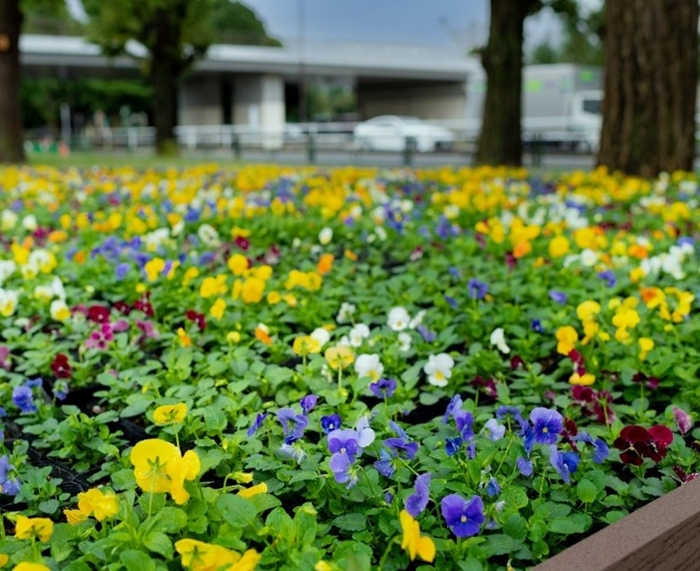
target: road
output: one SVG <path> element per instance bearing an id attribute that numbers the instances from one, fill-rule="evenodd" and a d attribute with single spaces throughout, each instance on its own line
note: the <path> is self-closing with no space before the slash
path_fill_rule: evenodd
<path id="1" fill-rule="evenodd" d="M 359 166 L 398 167 L 406 166 L 406 160 L 403 153 L 353 151 L 341 150 L 317 150 L 313 161 L 309 161 L 308 150 L 286 150 L 276 151 L 246 150 L 241 152 L 237 159 L 247 162 L 298 165 L 313 163 L 324 166 L 337 166 L 348 165 Z M 589 154 L 548 154 L 541 157 L 540 165 L 536 166 L 537 170 L 561 170 L 592 169 L 594 165 L 594 156 Z M 472 164 L 473 158 L 471 154 L 438 152 L 436 153 L 416 153 L 411 158 L 411 167 L 468 166 Z M 524 164 L 529 167 L 534 166 L 532 157 L 526 154 L 524 158 Z M 217 153 L 205 155 L 212 159 L 224 156 Z"/>

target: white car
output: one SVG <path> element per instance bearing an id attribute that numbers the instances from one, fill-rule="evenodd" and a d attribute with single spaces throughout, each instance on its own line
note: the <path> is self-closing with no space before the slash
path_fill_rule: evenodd
<path id="1" fill-rule="evenodd" d="M 373 118 L 359 124 L 354 128 L 353 135 L 355 147 L 365 150 L 392 151 L 402 151 L 407 147 L 407 142 L 414 142 L 414 149 L 420 152 L 426 152 L 451 148 L 455 139 L 454 135 L 449 129 L 427 123 L 415 117 L 388 115 L 381 115 Z"/>

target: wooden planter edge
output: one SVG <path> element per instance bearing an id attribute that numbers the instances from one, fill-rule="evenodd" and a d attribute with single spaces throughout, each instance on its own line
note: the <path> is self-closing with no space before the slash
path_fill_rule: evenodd
<path id="1" fill-rule="evenodd" d="M 700 482 L 700 478 L 687 483 L 565 550 L 541 564 L 534 567 L 530 571 L 663 571 L 700 569 Z"/>

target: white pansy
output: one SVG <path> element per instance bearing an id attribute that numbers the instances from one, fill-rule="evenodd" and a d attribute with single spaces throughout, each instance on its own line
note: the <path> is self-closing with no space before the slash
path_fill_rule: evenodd
<path id="1" fill-rule="evenodd" d="M 205 244 L 210 247 L 218 247 L 221 243 L 220 239 L 219 234 L 215 228 L 208 224 L 202 224 L 198 229 L 198 236 L 201 241 Z"/>
<path id="2" fill-rule="evenodd" d="M 8 209 L 4 209 L 0 217 L 0 226 L 3 232 L 6 232 L 13 229 L 16 225 L 18 220 L 18 215 L 13 211 Z"/>
<path id="3" fill-rule="evenodd" d="M 320 232 L 318 236 L 318 239 L 321 245 L 328 245 L 331 241 L 333 237 L 333 230 L 328 227 L 324 227 Z"/>
<path id="4" fill-rule="evenodd" d="M 354 347 L 359 347 L 363 344 L 364 340 L 370 335 L 370 330 L 368 326 L 364 324 L 360 323 L 352 327 L 348 335 L 350 345 Z"/>
<path id="5" fill-rule="evenodd" d="M 169 241 L 170 233 L 170 229 L 166 228 L 160 228 L 141 236 L 146 250 L 152 252 L 158 249 L 162 245 L 163 245 Z"/>
<path id="6" fill-rule="evenodd" d="M 14 313 L 18 303 L 18 294 L 15 290 L 10 290 L 0 289 L 0 315 L 7 317 L 11 316 Z"/>
<path id="7" fill-rule="evenodd" d="M 50 314 L 53 319 L 59 321 L 63 322 L 70 318 L 71 314 L 70 310 L 66 304 L 62 299 L 57 299 L 51 302 L 50 309 Z"/>
<path id="8" fill-rule="evenodd" d="M 374 383 L 382 377 L 381 376 L 384 370 L 383 364 L 381 362 L 378 354 L 360 354 L 355 361 L 355 371 L 358 377 L 370 377 Z"/>
<path id="9" fill-rule="evenodd" d="M 356 310 L 356 306 L 351 303 L 343 302 L 337 315 L 336 320 L 339 323 L 344 323 L 350 321 Z"/>
<path id="10" fill-rule="evenodd" d="M 421 325 L 426 314 L 426 310 L 420 310 L 409 323 L 409 327 L 410 329 L 414 329 Z"/>
<path id="11" fill-rule="evenodd" d="M 53 297 L 53 293 L 52 288 L 48 285 L 39 285 L 34 288 L 34 298 L 43 302 L 49 302 Z"/>
<path id="12" fill-rule="evenodd" d="M 185 228 L 185 221 L 181 218 L 173 227 L 171 231 L 171 235 L 174 237 L 179 236 Z"/>
<path id="13" fill-rule="evenodd" d="M 484 427 L 486 432 L 488 436 L 492 441 L 496 441 L 500 439 L 505 435 L 506 427 L 498 422 L 495 418 L 491 418 L 490 420 L 485 423 Z"/>
<path id="14" fill-rule="evenodd" d="M 375 431 L 369 426 L 369 420 L 367 416 L 362 416 L 357 422 L 354 429 L 357 435 L 358 446 L 361 448 L 366 448 L 374 442 L 375 438 Z"/>
<path id="15" fill-rule="evenodd" d="M 36 230 L 38 226 L 37 220 L 34 215 L 31 214 L 24 217 L 22 221 L 22 226 L 27 230 L 32 232 Z"/>
<path id="16" fill-rule="evenodd" d="M 65 290 L 62 282 L 59 277 L 54 277 L 50 286 L 53 294 L 56 298 L 64 300 L 66 296 Z"/>
<path id="17" fill-rule="evenodd" d="M 0 260 L 0 284 L 2 284 L 15 272 L 17 267 L 16 263 L 12 260 Z"/>
<path id="18" fill-rule="evenodd" d="M 406 309 L 402 307 L 394 307 L 390 309 L 387 322 L 389 327 L 394 331 L 402 331 L 407 328 L 408 328 L 411 320 L 410 316 Z"/>
<path id="19" fill-rule="evenodd" d="M 429 355 L 428 361 L 422 370 L 428 375 L 428 382 L 434 386 L 443 387 L 447 385 L 448 380 L 451 376 L 454 365 L 454 361 L 450 355 L 445 353 L 441 353 L 437 355 Z"/>
<path id="20" fill-rule="evenodd" d="M 510 353 L 510 348 L 507 344 L 505 340 L 504 328 L 497 328 L 490 334 L 490 341 L 491 345 L 495 346 L 502 352 L 506 354 Z"/>
<path id="21" fill-rule="evenodd" d="M 310 336 L 319 343 L 322 348 L 330 339 L 330 333 L 324 327 L 319 327 L 312 332 Z"/>
<path id="22" fill-rule="evenodd" d="M 581 251 L 580 256 L 580 262 L 583 266 L 588 267 L 592 267 L 597 263 L 598 259 L 598 254 L 594 251 L 588 248 L 586 248 Z"/>
<path id="23" fill-rule="evenodd" d="M 409 351 L 412 343 L 412 339 L 409 333 L 403 331 L 398 334 L 398 338 L 400 351 L 405 352 Z"/>

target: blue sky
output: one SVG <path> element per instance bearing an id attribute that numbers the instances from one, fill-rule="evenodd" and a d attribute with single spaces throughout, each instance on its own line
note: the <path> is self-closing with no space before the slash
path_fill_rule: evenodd
<path id="1" fill-rule="evenodd" d="M 265 22 L 269 32 L 289 45 L 296 42 L 300 34 L 299 8 L 303 5 L 306 44 L 333 42 L 354 42 L 419 44 L 461 50 L 479 45 L 486 41 L 488 29 L 489 0 L 244 0 Z M 544 12 L 528 21 L 526 28 L 526 43 L 532 45 L 546 37 L 558 37 L 556 18 Z"/>
<path id="2" fill-rule="evenodd" d="M 414 43 L 447 47 L 454 46 L 459 42 L 465 42 L 476 33 L 485 34 L 488 21 L 488 0 L 244 0 L 265 22 L 269 32 L 291 43 L 299 37 L 299 7 L 302 3 L 305 14 L 305 34 L 307 43 L 344 42 Z"/>

